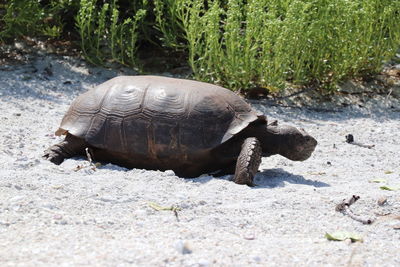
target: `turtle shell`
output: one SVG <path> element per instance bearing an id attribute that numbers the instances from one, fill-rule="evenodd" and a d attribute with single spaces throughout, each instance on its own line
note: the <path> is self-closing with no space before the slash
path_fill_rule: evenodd
<path id="1" fill-rule="evenodd" d="M 258 120 L 266 122 L 266 118 L 255 110 L 239 96 L 229 90 L 222 87 L 206 83 L 189 80 L 152 76 L 118 76 L 92 89 L 76 98 L 63 118 L 60 128 L 56 132 L 56 136 L 68 133 L 84 139 L 91 145 L 98 148 L 119 153 L 150 156 L 150 158 L 166 157 L 170 154 L 188 154 L 211 149 L 225 142 L 245 128 L 252 122 Z"/>

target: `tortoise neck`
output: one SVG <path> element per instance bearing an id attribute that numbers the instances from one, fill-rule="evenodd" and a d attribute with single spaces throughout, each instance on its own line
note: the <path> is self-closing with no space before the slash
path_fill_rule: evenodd
<path id="1" fill-rule="evenodd" d="M 280 132 L 280 127 L 278 126 L 269 125 L 265 124 L 257 124 L 259 125 L 254 125 L 254 127 L 252 127 L 252 133 L 250 133 L 250 135 L 255 137 L 260 141 L 262 149 L 263 155 L 264 156 L 269 156 L 273 155 L 280 154 L 282 147 L 282 136 Z"/>

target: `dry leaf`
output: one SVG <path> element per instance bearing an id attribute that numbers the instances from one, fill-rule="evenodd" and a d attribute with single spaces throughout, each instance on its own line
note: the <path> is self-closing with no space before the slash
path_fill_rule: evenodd
<path id="1" fill-rule="evenodd" d="M 349 239 L 353 242 L 363 242 L 363 240 L 361 236 L 355 233 L 353 233 L 342 231 L 336 231 L 338 232 L 330 233 L 326 233 L 325 236 L 328 240 L 335 241 L 343 241 L 347 239 Z"/>
<path id="2" fill-rule="evenodd" d="M 387 181 L 384 179 L 372 179 L 374 180 L 369 180 L 370 183 L 384 183 Z"/>
<path id="3" fill-rule="evenodd" d="M 392 191 L 396 191 L 398 188 L 387 186 L 381 186 L 380 189 L 385 190 Z"/>

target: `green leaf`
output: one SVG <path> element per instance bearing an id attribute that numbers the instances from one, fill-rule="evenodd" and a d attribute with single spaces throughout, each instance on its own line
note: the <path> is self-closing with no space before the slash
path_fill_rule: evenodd
<path id="1" fill-rule="evenodd" d="M 363 242 L 363 240 L 361 236 L 355 233 L 346 232 L 342 231 L 336 231 L 338 232 L 330 233 L 326 233 L 325 236 L 328 240 L 335 241 L 343 241 L 347 239 L 349 239 L 353 242 Z"/>
<path id="2" fill-rule="evenodd" d="M 152 208 L 158 211 L 167 210 L 173 211 L 177 211 L 181 210 L 180 208 L 175 206 L 171 206 L 167 207 L 161 206 L 158 204 L 154 202 L 149 202 L 148 205 Z"/>
<path id="3" fill-rule="evenodd" d="M 380 189 L 385 190 L 394 191 L 398 190 L 398 188 L 387 186 L 381 186 Z"/>
<path id="4" fill-rule="evenodd" d="M 392 171 L 388 170 L 383 173 L 387 174 L 392 174 L 394 172 Z"/>
<path id="5" fill-rule="evenodd" d="M 384 179 L 374 179 L 369 181 L 371 183 L 384 183 L 387 181 Z"/>

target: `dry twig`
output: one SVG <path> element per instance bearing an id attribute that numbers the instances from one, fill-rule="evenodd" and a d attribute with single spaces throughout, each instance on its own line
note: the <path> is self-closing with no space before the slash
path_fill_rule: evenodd
<path id="1" fill-rule="evenodd" d="M 182 209 L 178 206 L 174 205 L 167 207 L 160 206 L 160 205 L 154 202 L 149 202 L 148 205 L 152 208 L 158 211 L 168 210 L 173 212 L 178 222 L 180 221 L 179 219 L 178 212 Z"/>
<path id="2" fill-rule="evenodd" d="M 97 167 L 101 166 L 101 164 L 99 163 L 94 164 L 93 161 L 89 148 L 85 148 L 85 152 L 89 163 L 89 166 L 85 165 L 87 164 L 79 165 L 74 169 L 74 171 L 78 171 L 82 169 L 91 167 L 92 170 L 95 171 Z"/>
<path id="3" fill-rule="evenodd" d="M 96 167 L 93 163 L 93 161 L 90 153 L 89 148 L 85 148 L 86 155 L 88 159 L 90 166 L 95 167 Z"/>
<path id="4" fill-rule="evenodd" d="M 353 135 L 352 134 L 348 134 L 347 136 L 346 134 L 346 142 L 350 144 L 355 145 L 366 148 L 371 149 L 376 146 L 373 144 L 364 144 L 359 142 L 355 142 L 354 139 Z"/>
<path id="5" fill-rule="evenodd" d="M 376 220 L 374 219 L 368 219 L 362 218 L 362 217 L 355 214 L 351 211 L 350 206 L 356 202 L 356 201 L 361 197 L 354 195 L 349 199 L 348 200 L 344 199 L 341 203 L 337 204 L 335 210 L 344 214 L 346 214 L 351 218 L 364 224 L 371 224 Z"/>

